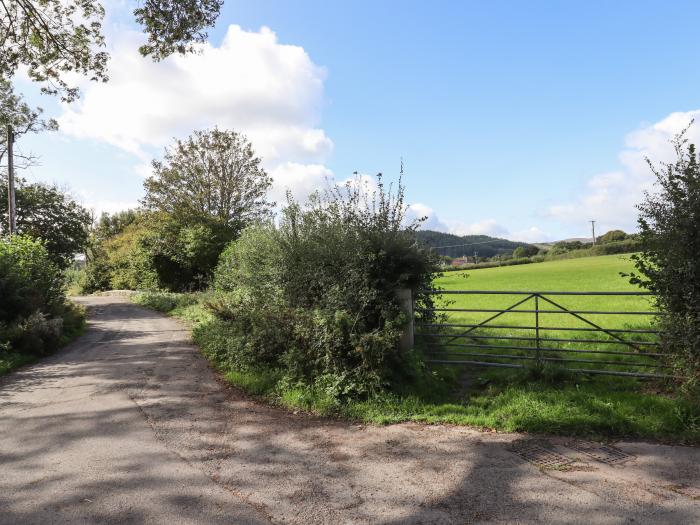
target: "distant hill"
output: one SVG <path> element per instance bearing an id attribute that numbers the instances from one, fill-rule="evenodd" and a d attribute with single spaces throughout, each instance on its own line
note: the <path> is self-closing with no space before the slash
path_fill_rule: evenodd
<path id="1" fill-rule="evenodd" d="M 429 230 L 418 230 L 416 233 L 419 240 L 425 244 L 436 249 L 438 254 L 453 257 L 459 257 L 464 255 L 471 256 L 477 251 L 479 257 L 492 257 L 496 255 L 507 254 L 511 253 L 516 248 L 520 246 L 529 247 L 529 244 L 521 242 L 516 242 L 484 235 L 468 235 L 462 236 Z"/>

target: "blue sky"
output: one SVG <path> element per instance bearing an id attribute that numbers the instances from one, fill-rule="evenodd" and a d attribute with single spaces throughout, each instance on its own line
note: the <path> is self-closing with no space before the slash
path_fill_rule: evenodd
<path id="1" fill-rule="evenodd" d="M 325 175 L 345 180 L 353 171 L 396 177 L 402 156 L 406 167 L 407 196 L 417 214 L 429 214 L 431 227 L 459 233 L 485 233 L 532 241 L 586 235 L 588 218 L 599 220 L 599 229 L 634 228 L 634 204 L 651 181 L 641 161 L 645 154 L 659 160 L 669 156 L 665 142 L 694 116 L 700 105 L 697 26 L 700 4 L 688 2 L 364 2 L 227 0 L 218 24 L 210 33 L 209 61 L 183 60 L 155 66 L 135 55 L 138 38 L 129 17 L 129 2 L 108 3 L 107 33 L 113 56 L 113 86 L 84 85 L 82 100 L 69 109 L 42 99 L 48 114 L 59 117 L 62 129 L 57 135 L 27 138 L 23 147 L 42 155 L 42 167 L 32 169 L 28 176 L 67 185 L 89 205 L 112 211 L 137 201 L 149 159 L 160 155 L 169 138 L 185 136 L 190 129 L 217 124 L 247 132 L 277 181 L 303 194 L 318 186 Z M 229 53 L 217 52 L 229 34 Z"/>

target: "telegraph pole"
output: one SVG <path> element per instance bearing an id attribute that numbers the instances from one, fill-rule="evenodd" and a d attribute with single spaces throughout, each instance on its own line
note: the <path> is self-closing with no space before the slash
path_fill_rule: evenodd
<path id="1" fill-rule="evenodd" d="M 595 226 L 595 220 L 590 220 L 589 222 L 591 223 L 592 227 L 592 241 L 593 245 L 596 245 Z"/>
<path id="2" fill-rule="evenodd" d="M 10 238 L 15 233 L 16 229 L 16 212 L 15 191 L 14 176 L 13 153 L 14 134 L 11 125 L 7 125 L 7 143 L 8 165 L 8 229 Z"/>

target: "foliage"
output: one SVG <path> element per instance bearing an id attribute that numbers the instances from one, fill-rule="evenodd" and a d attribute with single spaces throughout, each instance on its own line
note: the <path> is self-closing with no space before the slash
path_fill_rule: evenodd
<path id="1" fill-rule="evenodd" d="M 173 291 L 201 290 L 207 286 L 224 247 L 239 234 L 244 227 L 269 216 L 270 204 L 264 199 L 272 180 L 260 166 L 260 160 L 254 154 L 251 144 L 238 133 L 215 129 L 196 133 L 185 141 L 177 141 L 174 147 L 166 151 L 164 162 L 154 162 L 154 175 L 145 182 L 146 194 L 144 200 L 145 210 L 124 212 L 110 216 L 103 215 L 93 230 L 84 287 L 86 291 L 113 288 L 142 289 L 165 289 Z M 267 245 L 250 248 L 258 253 L 250 257 L 263 257 Z"/>
<path id="2" fill-rule="evenodd" d="M 40 183 L 27 184 L 21 179 L 17 179 L 16 184 L 17 232 L 43 241 L 54 264 L 64 269 L 71 264 L 76 254 L 85 251 L 88 241 L 88 230 L 91 220 L 90 213 L 67 194 L 56 187 Z M 7 180 L 0 177 L 0 201 L 7 202 Z M 3 207 L 0 211 L 0 222 L 7 224 L 7 209 Z"/>
<path id="3" fill-rule="evenodd" d="M 256 157 L 251 144 L 244 136 L 232 131 L 215 130 L 197 131 L 185 141 L 177 140 L 174 146 L 166 150 L 164 161 L 153 161 L 154 175 L 148 178 L 144 184 L 146 195 L 142 202 L 148 210 L 169 214 L 178 221 L 186 224 L 214 222 L 230 230 L 235 236 L 247 225 L 267 216 L 271 205 L 264 198 L 273 181 L 260 166 L 260 159 Z"/>
<path id="4" fill-rule="evenodd" d="M 657 185 L 655 193 L 647 193 L 645 201 L 639 205 L 639 236 L 643 250 L 635 259 L 636 273 L 631 276 L 631 281 L 650 290 L 655 295 L 658 307 L 667 314 L 661 318 L 663 346 L 665 350 L 676 357 L 675 363 L 687 380 L 687 385 L 700 393 L 700 258 L 700 166 L 697 152 L 693 144 L 688 145 L 683 132 L 673 140 L 676 156 L 675 162 L 656 166 L 649 162 L 650 167 L 656 178 Z"/>
<path id="5" fill-rule="evenodd" d="M 196 334 L 203 342 L 203 348 L 218 362 L 225 362 L 227 369 L 245 371 L 260 367 L 282 370 L 286 382 L 320 385 L 337 397 L 364 395 L 386 388 L 415 364 L 398 350 L 398 341 L 406 319 L 399 307 L 395 292 L 402 287 L 412 289 L 418 306 L 432 305 L 431 295 L 422 292 L 432 286 L 432 275 L 437 270 L 439 258 L 416 242 L 415 233 L 418 224 L 404 225 L 403 187 L 385 189 L 380 177 L 377 189 L 373 191 L 360 179 L 313 195 L 303 207 L 290 198 L 279 226 L 264 224 L 251 227 L 223 253 L 215 274 L 214 288 L 221 293 L 208 305 L 220 320 L 215 330 Z"/>
<path id="6" fill-rule="evenodd" d="M 66 82 L 67 73 L 76 73 L 87 76 L 92 80 L 106 80 L 107 53 L 98 49 L 105 46 L 101 27 L 104 10 L 99 2 L 92 0 L 1 0 L 0 23 L 4 32 L 0 55 L 0 78 L 11 79 L 21 66 L 25 67 L 30 78 L 42 84 L 42 92 L 50 94 L 60 94 L 63 101 L 73 101 L 77 96 L 79 90 Z"/>
<path id="7" fill-rule="evenodd" d="M 142 292 L 137 294 L 132 298 L 133 302 L 164 313 L 168 313 L 179 308 L 190 306 L 198 303 L 198 297 L 194 294 L 190 294 L 167 292 L 153 291 L 155 292 Z"/>
<path id="8" fill-rule="evenodd" d="M 0 239 L 0 297 L 4 298 L 0 304 L 0 322 L 10 323 L 29 316 L 36 311 L 50 315 L 60 310 L 64 303 L 63 286 L 63 278 L 59 270 L 52 261 L 42 242 L 28 237 L 17 235 L 10 239 Z"/>
<path id="9" fill-rule="evenodd" d="M 69 338 L 79 333 L 82 328 L 84 317 L 83 310 L 65 302 L 63 277 L 59 269 L 52 261 L 41 241 L 24 236 L 17 235 L 9 239 L 0 239 L 0 330 L 0 361 L 9 355 L 7 362 L 17 364 L 27 360 L 11 357 L 18 354 L 34 356 L 43 355 L 54 350 Z"/>
<path id="10" fill-rule="evenodd" d="M 142 219 L 127 226 L 118 236 L 107 239 L 101 246 L 102 253 L 98 253 L 87 267 L 95 266 L 104 268 L 104 273 L 93 270 L 97 280 L 101 280 L 106 277 L 109 281 L 109 289 L 158 289 L 160 284 L 153 263 L 153 254 L 148 251 L 145 245 L 151 235 L 156 235 Z"/>
<path id="11" fill-rule="evenodd" d="M 111 219 L 103 218 L 93 233 L 93 242 L 86 270 L 83 290 L 87 292 L 109 289 L 165 289 L 175 291 L 202 290 L 208 283 L 222 249 L 232 238 L 232 232 L 216 221 L 184 224 L 165 213 L 148 213 L 142 212 L 134 216 L 126 226 L 121 225 L 114 231 L 120 231 L 115 235 L 107 237 L 110 227 L 106 226 Z"/>
<path id="12" fill-rule="evenodd" d="M 620 230 L 611 230 L 602 235 L 597 238 L 597 242 L 603 244 L 618 241 L 623 241 L 629 237 L 624 231 Z"/>
<path id="13" fill-rule="evenodd" d="M 11 79 L 21 67 L 25 67 L 30 78 L 42 85 L 42 92 L 60 96 L 63 101 L 72 102 L 78 97 L 79 89 L 67 81 L 74 74 L 83 75 L 94 81 L 107 81 L 108 54 L 102 49 L 106 46 L 101 24 L 106 12 L 98 0 L 0 0 L 0 25 L 3 29 L 0 51 L 0 78 Z M 148 40 L 140 49 L 141 54 L 160 60 L 173 53 L 188 53 L 196 49 L 193 44 L 205 41 L 207 35 L 204 30 L 215 23 L 222 4 L 222 0 L 145 0 L 134 12 L 136 21 L 144 27 Z"/>
<path id="14" fill-rule="evenodd" d="M 536 246 L 530 245 L 528 246 L 518 246 L 513 252 L 512 257 L 516 259 L 534 256 L 538 254 L 539 250 Z"/>
<path id="15" fill-rule="evenodd" d="M 249 226 L 245 229 L 237 241 L 228 245 L 221 255 L 214 274 L 213 286 L 216 291 L 233 292 L 250 297 L 257 296 L 259 301 L 278 304 L 282 300 L 280 283 L 282 279 L 283 265 L 283 257 L 279 231 L 270 223 Z"/>
<path id="16" fill-rule="evenodd" d="M 156 61 L 161 60 L 174 53 L 184 54 L 196 50 L 194 43 L 204 43 L 207 37 L 206 28 L 214 25 L 223 4 L 223 0 L 145 0 L 134 12 L 136 21 L 144 26 L 149 41 L 138 49 L 143 56 L 151 56 Z"/>
<path id="17" fill-rule="evenodd" d="M 628 236 L 625 240 L 619 241 L 611 241 L 594 245 L 590 244 L 582 248 L 561 251 L 557 250 L 547 252 L 545 256 L 545 260 L 554 260 L 601 256 L 604 255 L 621 254 L 634 253 L 640 251 L 641 247 L 640 241 L 636 237 Z"/>
<path id="18" fill-rule="evenodd" d="M 139 211 L 132 209 L 128 209 L 111 214 L 104 212 L 97 221 L 92 230 L 92 241 L 98 243 L 107 239 L 115 236 L 123 232 L 125 228 L 136 221 L 139 216 Z"/>

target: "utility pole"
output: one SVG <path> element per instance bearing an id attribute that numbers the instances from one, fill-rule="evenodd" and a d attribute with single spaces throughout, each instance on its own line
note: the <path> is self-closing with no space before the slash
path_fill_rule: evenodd
<path id="1" fill-rule="evenodd" d="M 11 125 L 7 125 L 7 143 L 8 165 L 8 229 L 10 238 L 15 233 L 16 229 L 16 212 L 15 191 L 14 176 L 13 153 L 14 134 Z"/>
<path id="2" fill-rule="evenodd" d="M 592 241 L 593 245 L 596 245 L 595 226 L 595 220 L 590 220 L 589 222 L 591 223 L 592 227 Z"/>
<path id="3" fill-rule="evenodd" d="M 474 253 L 474 263 L 477 264 L 478 264 L 478 253 L 476 250 Z"/>

